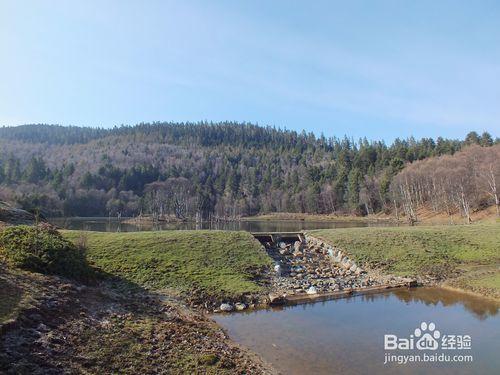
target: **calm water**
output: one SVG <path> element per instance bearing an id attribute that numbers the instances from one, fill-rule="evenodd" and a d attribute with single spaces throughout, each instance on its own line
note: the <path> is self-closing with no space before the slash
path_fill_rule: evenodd
<path id="1" fill-rule="evenodd" d="M 500 367 L 500 318 L 498 305 L 480 298 L 436 288 L 419 288 L 412 290 L 400 290 L 378 294 L 273 309 L 213 316 L 215 320 L 228 331 L 230 337 L 259 354 L 281 372 L 287 374 L 486 374 L 498 374 Z M 422 322 L 433 322 L 442 335 L 471 335 L 471 350 L 445 350 L 446 354 L 464 354 L 473 355 L 473 363 L 417 364 L 384 364 L 384 334 L 395 334 L 399 337 L 409 337 Z M 433 353 L 429 351 L 396 351 L 400 354 Z"/>
<path id="2" fill-rule="evenodd" d="M 327 221 L 287 221 L 289 220 L 257 221 L 223 222 L 216 223 L 210 222 L 196 223 L 192 222 L 182 223 L 163 223 L 156 225 L 139 225 L 124 223 L 126 219 L 90 218 L 53 218 L 48 220 L 53 224 L 65 229 L 82 230 L 111 232 L 124 231 L 122 232 L 137 231 L 166 230 L 190 230 L 201 229 L 224 230 L 243 230 L 253 232 L 266 232 L 271 231 L 276 232 L 295 231 L 330 228 L 362 227 L 377 225 L 383 225 L 386 223 L 367 223 L 356 221 L 341 221 L 337 222 Z"/>

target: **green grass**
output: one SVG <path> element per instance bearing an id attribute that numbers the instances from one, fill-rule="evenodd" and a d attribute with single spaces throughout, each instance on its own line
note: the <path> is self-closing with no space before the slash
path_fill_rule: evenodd
<path id="1" fill-rule="evenodd" d="M 211 296 L 235 297 L 242 294 L 260 292 L 261 286 L 253 279 L 256 273 L 271 264 L 271 260 L 258 241 L 246 232 L 202 231 L 178 231 L 115 233 L 64 231 L 64 236 L 76 243 L 84 242 L 87 249 L 87 258 L 89 263 L 110 274 L 151 289 L 173 288 L 182 291 L 197 289 Z"/>
<path id="2" fill-rule="evenodd" d="M 91 272 L 80 249 L 71 242 L 64 238 L 54 227 L 43 223 L 35 226 L 22 225 L 9 227 L 0 231 L 0 260 L 12 267 L 47 274 L 53 274 L 82 280 L 91 278 Z"/>
<path id="3" fill-rule="evenodd" d="M 500 274 L 498 271 L 497 273 L 483 277 L 478 278 L 472 281 L 471 284 L 478 287 L 485 288 L 500 290 Z"/>
<path id="4" fill-rule="evenodd" d="M 311 234 L 344 249 L 352 255 L 359 263 L 382 269 L 390 273 L 405 275 L 425 275 L 446 276 L 459 265 L 485 265 L 500 264 L 500 225 L 493 223 L 458 226 L 408 227 L 330 229 L 310 231 Z"/>

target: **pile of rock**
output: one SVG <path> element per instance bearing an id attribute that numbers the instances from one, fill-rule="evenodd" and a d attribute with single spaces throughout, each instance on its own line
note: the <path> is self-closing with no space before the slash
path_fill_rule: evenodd
<path id="1" fill-rule="evenodd" d="M 270 292 L 267 297 L 262 296 L 256 304 L 234 303 L 224 302 L 214 311 L 231 312 L 268 304 L 275 305 L 286 303 L 287 297 L 295 295 L 311 296 L 334 292 L 362 290 L 369 287 L 408 284 L 412 281 L 402 278 L 378 273 L 374 271 L 368 272 L 359 266 L 346 252 L 319 239 L 306 234 L 300 241 L 291 242 L 283 240 L 276 243 L 266 243 L 265 247 L 270 256 L 274 259 L 274 264 L 270 271 Z"/>
<path id="2" fill-rule="evenodd" d="M 341 250 L 334 247 L 316 238 L 310 236 L 306 236 L 306 240 L 310 248 L 329 256 L 331 260 L 339 266 L 354 273 L 354 274 L 359 275 L 366 272 L 360 267 L 352 260 Z"/>
<path id="3" fill-rule="evenodd" d="M 269 247 L 268 251 L 275 261 L 272 283 L 276 295 L 314 294 L 362 288 L 380 284 L 376 279 L 372 277 L 360 267 L 342 251 L 314 237 L 306 236 L 304 241 L 289 242 L 281 241 L 274 247 Z"/>

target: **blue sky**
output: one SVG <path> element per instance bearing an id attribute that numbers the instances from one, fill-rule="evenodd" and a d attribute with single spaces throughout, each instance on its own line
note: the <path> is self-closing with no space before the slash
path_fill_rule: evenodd
<path id="1" fill-rule="evenodd" d="M 298 130 L 304 129 L 329 136 L 347 136 L 391 140 L 400 136 L 463 137 L 469 130 L 486 131 L 500 137 L 500 1 L 214 1 L 110 1 L 56 1 L 0 0 L 0 125 L 15 125 L 27 123 L 52 123 L 94 126 L 109 126 L 150 121 L 238 120 Z"/>

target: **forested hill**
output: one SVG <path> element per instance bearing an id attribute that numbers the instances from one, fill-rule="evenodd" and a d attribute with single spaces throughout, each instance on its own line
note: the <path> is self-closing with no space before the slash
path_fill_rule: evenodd
<path id="1" fill-rule="evenodd" d="M 10 201 L 27 210 L 39 210 L 46 215 L 75 215 L 84 216 L 149 213 L 160 215 L 172 214 L 180 218 L 234 217 L 272 212 L 342 213 L 366 214 L 391 209 L 396 193 L 391 187 L 394 177 L 409 163 L 431 157 L 454 154 L 468 145 L 488 147 L 500 142 L 487 133 L 479 135 L 472 132 L 463 140 L 435 139 L 399 139 L 388 145 L 381 141 L 358 140 L 317 137 L 310 133 L 289 131 L 249 124 L 225 123 L 154 123 L 104 129 L 40 124 L 0 128 L 0 200 Z"/>

